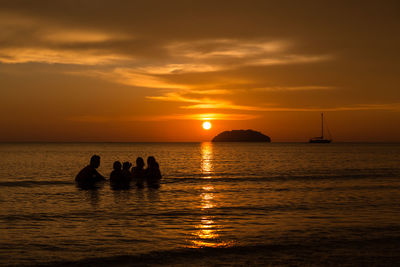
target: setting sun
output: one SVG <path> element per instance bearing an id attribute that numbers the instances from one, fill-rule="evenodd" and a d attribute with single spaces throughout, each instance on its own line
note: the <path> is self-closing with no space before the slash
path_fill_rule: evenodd
<path id="1" fill-rule="evenodd" d="M 205 122 L 204 122 L 202 126 L 203 126 L 203 129 L 208 130 L 212 127 L 211 123 L 207 121 Z"/>

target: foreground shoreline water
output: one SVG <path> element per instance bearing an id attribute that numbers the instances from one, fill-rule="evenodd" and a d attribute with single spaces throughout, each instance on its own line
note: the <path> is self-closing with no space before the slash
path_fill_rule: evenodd
<path id="1" fill-rule="evenodd" d="M 392 266 L 399 265 L 400 213 L 400 144 L 331 144 L 326 146 L 302 144 L 255 144 L 239 143 L 231 144 L 195 143 L 123 143 L 47 144 L 0 144 L 0 265 L 101 266 L 145 266 L 156 265 L 188 266 L 242 265 L 299 266 Z M 164 177 L 160 189 L 135 189 L 114 191 L 107 182 L 97 190 L 80 190 L 72 180 L 93 153 L 103 157 L 99 172 L 107 176 L 115 160 L 127 160 L 154 155 L 159 161 Z"/>
<path id="2" fill-rule="evenodd" d="M 123 255 L 111 257 L 88 258 L 76 261 L 51 262 L 39 265 L 42 266 L 57 266 L 61 267 L 76 266 L 222 266 L 328 266 L 398 266 L 400 263 L 400 241 L 398 238 L 377 239 L 353 241 L 339 240 L 328 240 L 312 244 L 306 241 L 302 244 L 272 245 L 249 246 L 243 247 L 238 246 L 223 248 L 190 248 L 180 249 L 173 251 L 159 251 L 146 254 L 134 255 Z"/>

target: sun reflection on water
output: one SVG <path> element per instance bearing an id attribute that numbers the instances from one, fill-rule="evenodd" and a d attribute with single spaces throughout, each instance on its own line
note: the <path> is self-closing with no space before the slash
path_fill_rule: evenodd
<path id="1" fill-rule="evenodd" d="M 212 247 L 228 247 L 234 245 L 234 241 L 223 241 L 220 236 L 219 232 L 223 226 L 217 224 L 211 217 L 207 216 L 203 216 L 199 225 L 195 226 L 197 230 L 193 233 L 194 238 L 191 241 L 191 246 L 189 246 L 193 248 Z"/>
<path id="2" fill-rule="evenodd" d="M 206 192 L 207 193 L 203 193 L 200 195 L 201 199 L 201 208 L 204 209 L 209 209 L 214 207 L 215 205 L 213 204 L 214 196 L 214 195 L 215 194 Z"/>
<path id="3" fill-rule="evenodd" d="M 203 175 L 203 178 L 210 179 L 208 178 L 212 178 L 211 176 L 213 168 L 213 163 L 212 165 L 213 157 L 212 142 L 203 142 L 201 145 L 201 156 L 202 154 L 201 163 L 201 171 Z"/>
<path id="4" fill-rule="evenodd" d="M 205 214 L 201 218 L 199 224 L 195 226 L 196 230 L 192 233 L 193 237 L 190 241 L 191 245 L 189 246 L 193 248 L 210 247 L 225 247 L 233 245 L 233 242 L 229 242 L 223 241 L 219 233 L 222 229 L 222 225 L 219 225 L 216 221 L 215 216 L 210 216 L 206 214 L 217 205 L 216 201 L 216 197 L 214 185 L 210 184 L 206 185 L 202 186 L 200 196 L 200 208 Z M 211 175 L 213 171 L 213 156 L 212 143 L 208 142 L 204 142 L 201 146 L 201 152 L 202 156 L 201 161 L 201 173 L 203 174 L 203 178 L 207 179 L 211 179 L 213 177 Z"/>

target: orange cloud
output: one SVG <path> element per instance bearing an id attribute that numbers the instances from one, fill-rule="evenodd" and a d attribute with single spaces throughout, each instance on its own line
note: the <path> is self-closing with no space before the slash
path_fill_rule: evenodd
<path id="1" fill-rule="evenodd" d="M 274 53 L 284 51 L 289 45 L 289 43 L 281 40 L 267 41 L 259 40 L 261 41 L 252 41 L 236 39 L 205 39 L 207 40 L 202 40 L 187 42 L 176 42 L 166 45 L 171 54 L 186 57 L 204 59 L 218 57 L 228 57 L 243 58 L 260 55 L 266 53 Z"/>
<path id="2" fill-rule="evenodd" d="M 251 90 L 258 91 L 305 91 L 324 90 L 331 90 L 335 89 L 335 87 L 329 86 L 321 86 L 312 85 L 308 86 L 271 86 L 269 87 L 255 88 Z"/>
<path id="3" fill-rule="evenodd" d="M 259 117 L 259 115 L 247 114 L 241 114 L 219 113 L 200 113 L 198 114 L 178 114 L 166 115 L 144 116 L 115 116 L 93 115 L 84 115 L 80 116 L 68 117 L 67 120 L 79 122 L 101 123 L 110 122 L 148 121 L 158 121 L 181 120 L 245 120 L 254 119 Z"/>
<path id="4" fill-rule="evenodd" d="M 87 51 L 84 53 L 80 51 L 66 50 L 58 50 L 42 48 L 4 48 L 0 50 L 0 62 L 5 63 L 24 63 L 35 62 L 52 64 L 56 63 L 65 64 L 88 65 L 102 65 L 109 64 L 113 62 L 118 62 L 125 59 L 119 55 L 115 54 L 105 54 L 100 50 L 95 50 Z"/>
<path id="5" fill-rule="evenodd" d="M 127 37 L 119 34 L 114 34 L 103 32 L 96 32 L 92 30 L 90 31 L 62 29 L 55 29 L 46 33 L 45 32 L 41 38 L 42 40 L 47 41 L 58 43 L 98 43 L 110 41 L 122 40 L 127 39 Z"/>
<path id="6" fill-rule="evenodd" d="M 236 110 L 257 111 L 262 111 L 266 109 L 262 107 L 253 106 L 235 105 L 229 101 L 216 99 L 202 98 L 202 99 L 186 97 L 179 93 L 167 93 L 161 96 L 148 96 L 147 98 L 149 99 L 163 101 L 179 102 L 190 103 L 196 103 L 195 105 L 181 106 L 181 108 L 186 109 L 229 109 Z"/>

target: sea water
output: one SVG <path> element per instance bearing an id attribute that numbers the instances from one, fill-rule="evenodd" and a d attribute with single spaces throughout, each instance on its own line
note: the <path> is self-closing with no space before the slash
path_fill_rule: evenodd
<path id="1" fill-rule="evenodd" d="M 236 255 L 259 250 L 263 252 L 290 248 L 290 255 L 297 251 L 316 253 L 321 258 L 328 257 L 338 245 L 342 251 L 338 255 L 357 255 L 374 254 L 378 264 L 381 256 L 386 258 L 400 251 L 400 144 L 360 144 L 342 143 L 320 144 L 280 143 L 207 143 L 0 143 L 0 265 L 38 264 L 77 261 L 88 259 L 104 259 L 121 256 L 142 257 L 144 264 L 151 263 L 152 256 L 166 258 L 188 251 L 216 255 L 221 252 Z M 160 166 L 163 177 L 160 189 L 136 189 L 113 191 L 107 182 L 95 190 L 82 190 L 75 186 L 74 177 L 87 163 L 94 153 L 102 156 L 99 172 L 108 178 L 115 160 L 135 162 L 137 157 L 155 156 Z M 253 255 L 246 254 L 247 263 L 256 263 Z M 285 263 L 285 257 L 281 257 L 275 263 Z M 266 255 L 258 263 L 265 263 Z M 191 254 L 183 260 L 190 261 Z M 236 263 L 245 265 L 246 261 Z"/>

